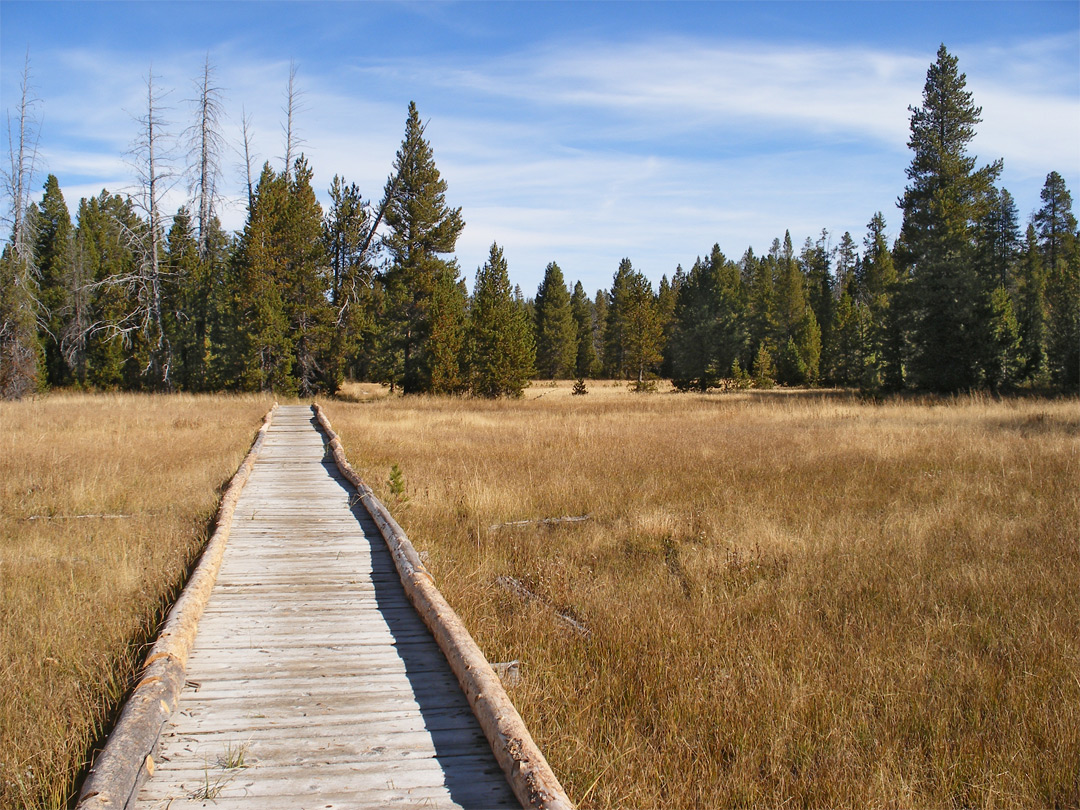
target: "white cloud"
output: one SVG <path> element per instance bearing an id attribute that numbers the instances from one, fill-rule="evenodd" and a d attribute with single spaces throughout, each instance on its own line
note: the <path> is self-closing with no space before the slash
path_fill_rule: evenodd
<path id="1" fill-rule="evenodd" d="M 893 204 L 903 189 L 909 105 L 918 105 L 932 53 L 713 40 L 702 38 L 644 38 L 631 42 L 564 42 L 496 56 L 368 58 L 352 65 L 328 64 L 321 54 L 298 55 L 302 107 L 296 124 L 322 197 L 335 172 L 358 184 L 365 196 L 377 203 L 403 132 L 407 99 L 417 97 L 452 206 L 462 206 L 467 225 L 457 252 L 466 278 L 484 261 L 492 240 L 505 247 L 513 278 L 532 295 L 547 262 L 557 259 L 570 279 L 581 278 L 589 290 L 608 284 L 620 257 L 628 256 L 655 280 L 718 243 L 734 257 L 751 245 L 760 252 L 788 228 L 797 242 L 826 228 L 860 238 L 868 218 L 883 209 L 894 234 L 900 225 Z M 1060 170 L 1072 185 L 1080 179 L 1076 140 L 1080 119 L 1075 77 L 1061 66 L 1075 66 L 1075 40 L 1064 36 L 1009 46 L 970 47 L 957 54 L 985 118 L 973 149 L 983 161 L 1005 157 L 1004 179 L 1025 214 L 1048 170 Z M 146 64 L 125 53 L 77 49 L 38 56 L 45 109 L 43 155 L 63 184 L 72 208 L 83 188 L 94 194 L 133 174 L 123 161 L 145 104 Z M 232 152 L 222 156 L 223 191 L 234 203 L 222 212 L 225 227 L 238 230 L 243 224 L 243 173 L 239 154 L 241 105 L 251 118 L 256 173 L 264 160 L 280 165 L 287 60 L 251 58 L 242 47 L 226 43 L 211 53 L 229 113 L 223 127 Z M 159 85 L 173 90 L 167 101 L 174 134 L 183 130 L 205 52 L 164 52 L 153 61 Z M 179 187 L 168 204 L 183 202 Z"/>

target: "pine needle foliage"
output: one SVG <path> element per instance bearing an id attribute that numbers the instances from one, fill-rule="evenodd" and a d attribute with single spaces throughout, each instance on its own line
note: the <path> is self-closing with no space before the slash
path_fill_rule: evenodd
<path id="1" fill-rule="evenodd" d="M 477 272 L 470 315 L 469 338 L 469 354 L 471 358 L 470 386 L 472 393 L 484 397 L 520 397 L 529 383 L 533 370 L 534 347 L 531 329 L 524 311 L 516 303 L 509 279 L 506 260 L 500 247 L 494 242 L 490 249 L 488 260 Z"/>

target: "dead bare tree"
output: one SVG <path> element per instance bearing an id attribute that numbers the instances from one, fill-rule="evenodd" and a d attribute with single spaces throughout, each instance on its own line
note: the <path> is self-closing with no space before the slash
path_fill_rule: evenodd
<path id="1" fill-rule="evenodd" d="M 253 191 L 252 164 L 254 157 L 252 149 L 252 132 L 250 120 L 250 116 L 246 113 L 246 109 L 242 107 L 241 128 L 242 133 L 244 166 L 246 173 L 246 183 L 248 206 L 249 212 L 254 204 Z"/>
<path id="2" fill-rule="evenodd" d="M 221 123 L 224 113 L 221 88 L 215 83 L 215 70 L 207 53 L 201 77 L 196 81 L 197 97 L 190 101 L 195 111 L 195 121 L 185 132 L 187 142 L 190 179 L 189 190 L 192 194 L 196 204 L 198 250 L 201 258 L 207 257 L 211 223 L 218 201 L 217 184 L 221 173 L 220 162 L 224 147 L 224 139 L 221 133 Z"/>
<path id="3" fill-rule="evenodd" d="M 134 288 L 137 311 L 130 314 L 122 331 L 141 330 L 151 349 L 148 364 L 144 371 L 155 386 L 171 389 L 171 346 L 164 322 L 162 255 L 163 251 L 164 231 L 161 200 L 175 178 L 171 166 L 171 157 L 167 147 L 168 135 L 163 117 L 165 94 L 155 90 L 152 68 L 146 79 L 146 112 L 136 119 L 140 129 L 131 151 L 139 187 L 133 198 L 134 205 L 148 219 L 145 233 L 128 231 L 127 235 L 140 260 L 135 279 L 117 279 L 117 283 L 124 283 Z"/>
<path id="4" fill-rule="evenodd" d="M 7 123 L 9 166 L 3 173 L 4 192 L 9 204 L 6 214 L 12 228 L 10 240 L 0 259 L 0 398 L 17 399 L 33 391 L 38 386 L 39 366 L 38 332 L 40 317 L 32 221 L 27 217 L 30 207 L 30 195 L 37 157 L 38 120 L 36 116 L 37 99 L 33 96 L 30 80 L 30 59 L 27 51 L 22 78 L 17 121 L 14 130 L 9 112 Z"/>
<path id="5" fill-rule="evenodd" d="M 286 93 L 286 106 L 282 109 L 286 116 L 286 120 L 283 126 L 285 137 L 284 173 L 287 182 L 291 176 L 293 163 L 303 142 L 296 134 L 295 118 L 301 108 L 301 93 L 296 85 L 297 66 L 295 61 L 290 63 L 289 78 Z"/>

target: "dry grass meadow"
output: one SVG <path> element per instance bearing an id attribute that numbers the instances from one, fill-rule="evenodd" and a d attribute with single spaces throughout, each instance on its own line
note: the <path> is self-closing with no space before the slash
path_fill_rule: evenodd
<path id="1" fill-rule="evenodd" d="M 221 490 L 245 455 L 272 400 L 265 397 L 218 397 L 57 394 L 31 401 L 0 403 L 0 808 L 63 807 L 86 756 L 125 691 L 161 616 L 207 537 Z"/>
<path id="2" fill-rule="evenodd" d="M 521 677 L 510 693 L 573 799 L 585 807 L 1078 807 L 1080 803 L 1080 413 L 1076 399 L 996 401 L 988 398 L 870 403 L 822 392 L 703 395 L 631 394 L 625 387 L 590 383 L 590 395 L 572 398 L 567 386 L 533 385 L 518 402 L 383 398 L 372 387 L 354 386 L 327 411 L 355 466 L 395 512 L 491 661 L 521 661 Z M 588 521 L 500 526 L 515 521 L 588 514 Z"/>

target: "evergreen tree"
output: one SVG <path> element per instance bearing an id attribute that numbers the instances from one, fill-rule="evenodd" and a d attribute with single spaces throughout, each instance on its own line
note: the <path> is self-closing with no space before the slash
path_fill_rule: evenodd
<path id="1" fill-rule="evenodd" d="M 288 199 L 288 180 L 265 163 L 256 185 L 244 230 L 240 237 L 230 281 L 234 297 L 230 309 L 235 315 L 228 333 L 219 336 L 220 341 L 230 347 L 230 352 L 219 355 L 215 375 L 231 381 L 233 386 L 245 390 L 296 392 L 296 382 L 293 372 L 295 361 L 293 337 L 290 333 L 283 286 L 279 278 L 284 269 L 283 223 L 287 215 Z"/>
<path id="2" fill-rule="evenodd" d="M 1016 205 L 1010 193 L 1004 189 L 999 190 L 990 188 L 988 206 L 982 221 L 979 240 L 982 250 L 980 261 L 983 274 L 997 286 L 1007 287 L 1011 284 L 1014 266 L 1019 250 L 1021 242 Z"/>
<path id="3" fill-rule="evenodd" d="M 501 249 L 493 242 L 488 261 L 477 271 L 469 322 L 470 383 L 473 394 L 486 397 L 520 397 L 529 383 L 535 351 L 532 341 L 532 331 L 526 315 L 516 301 L 510 285 L 506 262 Z"/>
<path id="4" fill-rule="evenodd" d="M 743 323 L 744 302 L 739 267 L 725 258 L 718 246 L 714 247 L 708 260 L 697 260 L 680 286 L 675 311 L 675 327 L 671 338 L 673 379 L 677 388 L 685 390 L 691 388 L 703 391 L 717 384 L 720 379 L 728 376 L 734 364 L 741 356 L 745 342 Z"/>
<path id="5" fill-rule="evenodd" d="M 820 333 L 820 353 L 824 360 L 820 365 L 827 371 L 831 366 L 832 336 L 831 332 L 834 318 L 834 300 L 828 243 L 828 232 L 823 230 L 818 241 L 814 244 L 807 238 L 800 259 L 801 268 L 806 281 L 807 299 Z M 804 356 L 804 361 L 808 363 L 808 358 Z"/>
<path id="6" fill-rule="evenodd" d="M 144 225 L 135 212 L 130 200 L 103 190 L 99 196 L 80 202 L 76 232 L 76 266 L 82 289 L 90 291 L 74 308 L 75 333 L 67 335 L 77 379 L 94 387 L 109 390 L 121 388 L 140 389 L 146 384 L 143 371 L 148 365 L 149 348 L 140 325 L 140 312 L 135 282 L 139 258 L 132 249 L 131 234 L 138 234 Z"/>
<path id="7" fill-rule="evenodd" d="M 577 345 L 575 361 L 575 373 L 578 378 L 590 377 L 594 374 L 597 366 L 597 358 L 595 346 L 595 321 L 593 304 L 585 292 L 581 281 L 576 281 L 571 299 L 571 308 L 576 327 Z"/>
<path id="8" fill-rule="evenodd" d="M 465 351 L 466 347 L 467 318 L 466 309 L 467 295 L 463 282 L 455 282 L 449 274 L 442 274 L 437 279 L 431 302 L 431 330 L 429 342 L 430 360 L 430 392 L 436 394 L 463 394 L 468 388 Z"/>
<path id="9" fill-rule="evenodd" d="M 674 333 L 676 324 L 675 316 L 678 292 L 676 285 L 679 280 L 679 274 L 683 271 L 680 264 L 676 270 L 675 282 L 669 282 L 667 276 L 663 275 L 657 290 L 656 300 L 657 314 L 660 321 L 663 334 L 662 341 L 662 359 L 660 369 L 660 375 L 670 379 L 673 375 L 673 358 L 671 350 L 672 337 Z"/>
<path id="10" fill-rule="evenodd" d="M 987 344 L 986 381 L 993 392 L 1012 387 L 1018 381 L 1023 362 L 1021 351 L 1020 331 L 1009 294 L 1003 286 L 998 286 L 992 294 L 989 327 L 989 340 Z"/>
<path id="11" fill-rule="evenodd" d="M 775 341 L 778 331 L 775 300 L 774 277 L 776 270 L 776 261 L 774 257 L 755 258 L 752 249 L 748 248 L 743 258 L 743 276 L 749 276 L 747 315 L 748 355 L 752 358 L 751 368 L 756 378 L 773 380 L 775 373 L 774 361 L 776 349 Z M 764 363 L 766 374 L 760 374 L 759 363 Z"/>
<path id="12" fill-rule="evenodd" d="M 394 164 L 395 175 L 387 184 L 384 197 L 385 219 L 389 232 L 383 241 L 391 262 L 383 278 L 386 294 L 384 324 L 388 332 L 383 343 L 397 361 L 386 371 L 386 382 L 401 385 L 406 393 L 430 391 L 432 356 L 445 354 L 444 348 L 428 345 L 431 334 L 430 308 L 437 282 L 457 281 L 458 270 L 454 262 L 441 259 L 441 255 L 452 253 L 464 224 L 460 208 L 452 209 L 445 202 L 447 186 L 435 165 L 431 147 L 424 138 L 415 103 L 410 102 L 405 135 Z"/>
<path id="13" fill-rule="evenodd" d="M 1076 238 L 1077 221 L 1072 211 L 1072 200 L 1063 178 L 1056 171 L 1050 173 L 1047 177 L 1040 195 L 1043 204 L 1032 219 L 1038 235 L 1044 266 L 1051 270 L 1056 267 L 1059 260 L 1070 258 L 1072 243 Z"/>
<path id="14" fill-rule="evenodd" d="M 14 241 L 4 246 L 0 259 L 0 399 L 17 399 L 34 392 L 40 385 L 40 369 L 44 362 L 38 337 L 37 284 L 28 256 L 20 252 Z"/>
<path id="15" fill-rule="evenodd" d="M 536 365 L 539 376 L 546 379 L 568 379 L 575 371 L 578 350 L 577 328 L 571 303 L 571 296 L 566 287 L 562 271 L 554 261 L 547 266 L 535 300 L 534 310 L 536 341 Z"/>
<path id="16" fill-rule="evenodd" d="M 1017 312 L 1022 361 L 1020 378 L 1039 385 L 1044 383 L 1044 379 L 1049 370 L 1046 356 L 1047 340 L 1046 274 L 1042 262 L 1034 223 L 1028 225 L 1022 256 L 1017 267 Z"/>
<path id="17" fill-rule="evenodd" d="M 611 290 L 608 299 L 603 344 L 603 357 L 606 376 L 613 378 L 623 378 L 628 375 L 629 368 L 626 356 L 627 326 L 627 315 L 630 305 L 630 297 L 631 277 L 634 272 L 629 258 L 622 259 L 614 276 Z"/>
<path id="18" fill-rule="evenodd" d="M 595 328 L 594 337 L 594 348 L 598 366 L 594 372 L 594 376 L 600 377 L 607 372 L 608 366 L 605 341 L 611 297 L 607 291 L 600 289 L 596 292 L 593 302 Z"/>
<path id="19" fill-rule="evenodd" d="M 867 334 L 867 322 L 869 315 L 866 306 L 857 304 L 848 292 L 844 292 L 837 304 L 835 315 L 829 377 L 834 384 L 849 387 L 863 385 L 865 377 L 866 353 L 868 345 Z"/>
<path id="20" fill-rule="evenodd" d="M 336 174 L 329 190 L 331 204 L 323 222 L 323 237 L 331 272 L 330 300 L 335 310 L 338 347 L 353 375 L 358 378 L 366 377 L 372 366 L 378 319 L 376 315 L 379 295 L 374 269 L 369 256 L 374 227 L 368 206 L 355 183 L 348 184 Z"/>
<path id="21" fill-rule="evenodd" d="M 859 258 L 856 243 L 849 232 L 844 232 L 836 251 L 834 296 L 839 298 L 846 292 L 854 296 L 853 288 L 857 281 L 858 276 Z"/>
<path id="22" fill-rule="evenodd" d="M 1080 241 L 1077 237 L 1077 221 L 1072 212 L 1071 196 L 1062 178 L 1053 171 L 1047 178 L 1041 193 L 1042 205 L 1033 218 L 1046 277 L 1047 341 L 1047 361 L 1053 380 L 1063 390 L 1076 391 L 1080 383 Z"/>
<path id="23" fill-rule="evenodd" d="M 779 257 L 775 287 L 775 308 L 777 328 L 775 345 L 779 348 L 776 358 L 777 381 L 787 385 L 801 385 L 816 382 L 819 373 L 821 350 L 821 332 L 813 311 L 808 302 L 804 278 L 792 253 L 790 235 L 786 233 L 784 247 Z"/>
<path id="24" fill-rule="evenodd" d="M 854 300 L 856 308 L 865 313 L 864 376 L 860 385 L 869 389 L 899 390 L 903 385 L 904 354 L 905 344 L 900 308 L 895 305 L 900 286 L 896 268 L 886 234 L 886 223 L 882 212 L 876 212 L 867 226 L 867 234 L 864 240 L 864 254 L 857 266 Z"/>
<path id="25" fill-rule="evenodd" d="M 636 390 L 648 390 L 646 380 L 651 376 L 653 369 L 662 359 L 663 327 L 650 282 L 642 273 L 635 271 L 628 276 L 623 317 L 624 338 L 623 349 L 627 371 L 636 377 Z"/>
<path id="26" fill-rule="evenodd" d="M 198 243 L 191 218 L 185 206 L 181 207 L 173 218 L 172 224 L 166 238 L 166 253 L 164 263 L 164 276 L 168 281 L 164 298 L 165 319 L 173 347 L 175 367 L 170 375 L 179 390 L 194 391 L 204 389 L 208 358 L 205 308 L 209 298 L 209 287 L 205 279 L 207 265 L 199 259 Z"/>
<path id="27" fill-rule="evenodd" d="M 976 159 L 966 153 L 981 117 L 981 108 L 975 106 L 964 75 L 958 72 L 956 59 L 942 46 L 928 72 L 921 108 L 911 108 L 911 135 L 909 146 L 915 154 L 906 174 L 910 181 L 900 202 L 904 215 L 901 240 L 904 247 L 904 258 L 911 271 L 910 294 L 905 297 L 910 310 L 912 354 L 910 368 L 916 385 L 936 390 L 958 390 L 980 384 L 980 347 L 985 341 L 991 288 L 979 274 L 975 225 L 984 217 L 992 187 L 1001 167 L 1000 161 L 976 170 Z"/>
<path id="28" fill-rule="evenodd" d="M 319 392 L 334 393 L 343 380 L 344 351 L 335 328 L 336 318 L 328 297 L 332 284 L 323 238 L 323 212 L 311 185 L 312 171 L 303 156 L 295 161 L 293 170 L 288 179 L 285 218 L 281 225 L 284 232 L 282 280 L 290 336 L 295 342 L 295 368 L 297 388 L 302 397 L 312 396 Z"/>
<path id="29" fill-rule="evenodd" d="M 56 177 L 50 173 L 45 183 L 43 196 L 35 219 L 36 233 L 35 254 L 38 268 L 39 302 L 41 311 L 39 339 L 44 353 L 44 381 L 51 386 L 69 385 L 73 380 L 72 372 L 63 355 L 62 341 L 68 325 L 74 292 L 72 288 L 72 272 L 74 230 L 66 203 Z"/>

